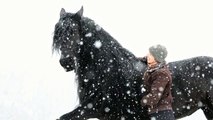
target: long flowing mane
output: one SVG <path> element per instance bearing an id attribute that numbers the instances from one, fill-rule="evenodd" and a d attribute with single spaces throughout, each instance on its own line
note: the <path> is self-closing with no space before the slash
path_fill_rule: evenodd
<path id="1" fill-rule="evenodd" d="M 84 36 L 80 42 L 82 44 L 78 50 L 79 52 L 77 59 L 77 63 L 79 63 L 79 69 L 77 72 L 78 75 L 80 75 L 78 79 L 79 84 L 79 96 L 81 101 L 85 100 L 89 94 L 87 91 L 91 91 L 91 93 L 98 94 L 102 93 L 101 97 L 106 98 L 113 99 L 113 101 L 107 100 L 104 102 L 105 106 L 109 106 L 117 107 L 120 103 L 120 109 L 127 109 L 129 105 L 129 110 L 136 112 L 140 112 L 134 108 L 139 103 L 141 94 L 140 89 L 140 85 L 142 72 L 140 72 L 145 70 L 146 65 L 140 62 L 131 52 L 124 48 L 109 34 L 92 20 L 88 18 L 84 17 L 81 20 L 82 36 Z M 128 102 L 135 102 L 133 107 L 133 103 Z M 85 84 L 85 80 L 88 81 Z M 128 98 L 130 100 L 124 100 Z"/>

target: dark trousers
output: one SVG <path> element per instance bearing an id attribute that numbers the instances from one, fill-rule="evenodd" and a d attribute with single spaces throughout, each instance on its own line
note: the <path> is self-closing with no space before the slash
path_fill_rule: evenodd
<path id="1" fill-rule="evenodd" d="M 154 113 L 150 114 L 150 120 L 175 120 L 175 118 L 172 110 L 163 110 L 165 111 L 161 111 Z"/>

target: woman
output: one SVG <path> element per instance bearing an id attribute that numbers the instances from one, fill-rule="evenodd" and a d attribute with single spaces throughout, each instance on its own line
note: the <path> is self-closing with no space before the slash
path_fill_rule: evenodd
<path id="1" fill-rule="evenodd" d="M 172 97 L 171 93 L 172 79 L 170 72 L 166 64 L 165 58 L 167 57 L 167 53 L 168 53 L 165 47 L 161 45 L 150 46 L 148 55 L 146 56 L 147 58 L 148 69 L 146 71 L 143 77 L 144 83 L 145 92 L 145 96 L 141 99 L 141 104 L 142 106 L 146 106 L 148 107 L 148 111 L 151 120 L 175 120 L 173 113 L 172 106 Z"/>

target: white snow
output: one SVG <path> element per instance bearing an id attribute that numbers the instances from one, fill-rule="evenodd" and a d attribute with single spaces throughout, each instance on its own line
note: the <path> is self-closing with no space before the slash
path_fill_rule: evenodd
<path id="1" fill-rule="evenodd" d="M 208 67 L 213 67 L 213 63 L 209 63 L 211 64 L 208 64 Z"/>
<path id="2" fill-rule="evenodd" d="M 164 88 L 162 87 L 157 88 L 160 90 L 158 91 L 162 91 L 160 92 L 164 91 Z"/>
<path id="3" fill-rule="evenodd" d="M 84 82 L 88 82 L 89 80 L 88 79 L 84 79 Z"/>
<path id="4" fill-rule="evenodd" d="M 210 82 L 213 86 L 213 78 Z"/>
<path id="5" fill-rule="evenodd" d="M 154 117 L 151 117 L 151 120 L 158 120 Z"/>
<path id="6" fill-rule="evenodd" d="M 196 66 L 195 69 L 197 71 L 199 71 L 201 69 L 200 66 Z"/>
<path id="7" fill-rule="evenodd" d="M 125 120 L 125 117 L 121 117 L 121 120 Z"/>
<path id="8" fill-rule="evenodd" d="M 129 95 L 130 95 L 131 91 L 129 89 L 126 93 Z"/>
<path id="9" fill-rule="evenodd" d="M 200 100 L 198 103 L 199 108 L 200 107 L 204 106 L 203 105 L 203 104 Z"/>
<path id="10" fill-rule="evenodd" d="M 81 42 L 78 44 L 83 45 L 83 41 L 79 41 Z"/>
<path id="11" fill-rule="evenodd" d="M 95 41 L 94 46 L 99 49 L 102 45 L 103 44 L 99 41 Z"/>
<path id="12" fill-rule="evenodd" d="M 143 93 L 147 90 L 145 88 L 141 88 L 141 93 Z"/>
<path id="13" fill-rule="evenodd" d="M 88 103 L 87 106 L 87 108 L 91 109 L 92 107 L 93 109 L 93 104 L 92 103 Z"/>
<path id="14" fill-rule="evenodd" d="M 101 30 L 101 27 L 98 25 L 96 25 L 96 30 L 99 31 Z"/>
<path id="15" fill-rule="evenodd" d="M 101 27 L 96 27 L 97 32 L 102 27 L 117 40 L 121 45 L 129 50 L 137 56 L 142 57 L 147 54 L 149 46 L 160 43 L 165 45 L 168 50 L 168 54 L 167 61 L 173 61 L 180 60 L 196 56 L 213 56 L 213 46 L 209 43 L 213 38 L 212 34 L 213 22 L 213 16 L 211 15 L 213 10 L 213 1 L 200 1 L 188 0 L 170 1 L 166 0 L 158 1 L 143 1 L 137 0 L 133 2 L 130 0 L 125 1 L 121 0 L 109 0 L 105 1 L 93 0 L 88 1 L 82 0 L 65 0 L 61 1 L 55 0 L 38 0 L 30 1 L 24 0 L 12 1 L 0 1 L 0 12 L 1 16 L 0 29 L 0 81 L 0 120 L 54 120 L 64 114 L 73 110 L 78 105 L 77 90 L 74 72 L 66 73 L 59 63 L 59 56 L 52 55 L 51 48 L 54 26 L 59 18 L 60 9 L 64 7 L 66 11 L 75 12 L 83 5 L 84 7 L 84 15 L 96 21 Z M 183 120 L 206 120 L 202 111 L 199 110 L 190 116 L 180 119 Z M 88 33 L 86 37 L 92 37 L 92 33 Z M 213 67 L 213 63 L 208 63 L 208 67 Z M 89 108 L 93 108 L 93 104 L 88 104 Z M 203 106 L 200 101 L 197 106 Z M 196 77 L 194 72 L 191 76 Z M 213 86 L 213 81 L 210 82 Z"/>
<path id="16" fill-rule="evenodd" d="M 107 106 L 104 110 L 106 111 L 104 112 L 110 112 L 110 108 L 108 107 Z"/>
<path id="17" fill-rule="evenodd" d="M 86 34 L 85 37 L 91 37 L 92 35 L 92 33 L 90 32 Z"/>
<path id="18" fill-rule="evenodd" d="M 143 103 L 147 104 L 145 103 L 147 103 L 147 99 L 143 99 Z"/>

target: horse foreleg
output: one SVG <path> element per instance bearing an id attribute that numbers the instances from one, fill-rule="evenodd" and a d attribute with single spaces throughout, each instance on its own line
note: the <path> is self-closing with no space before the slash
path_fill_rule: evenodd
<path id="1" fill-rule="evenodd" d="M 85 120 L 91 118 L 99 118 L 104 116 L 101 116 L 100 107 L 102 102 L 100 100 L 102 99 L 98 98 L 101 96 L 96 94 L 98 96 L 92 96 L 81 103 L 77 108 L 70 112 L 65 114 L 60 117 L 60 120 Z"/>
<path id="2" fill-rule="evenodd" d="M 81 106 L 79 107 L 78 107 L 74 110 L 61 116 L 60 119 L 61 120 L 85 120 L 91 118 L 98 118 L 100 115 L 96 110 L 84 108 L 85 107 Z"/>

